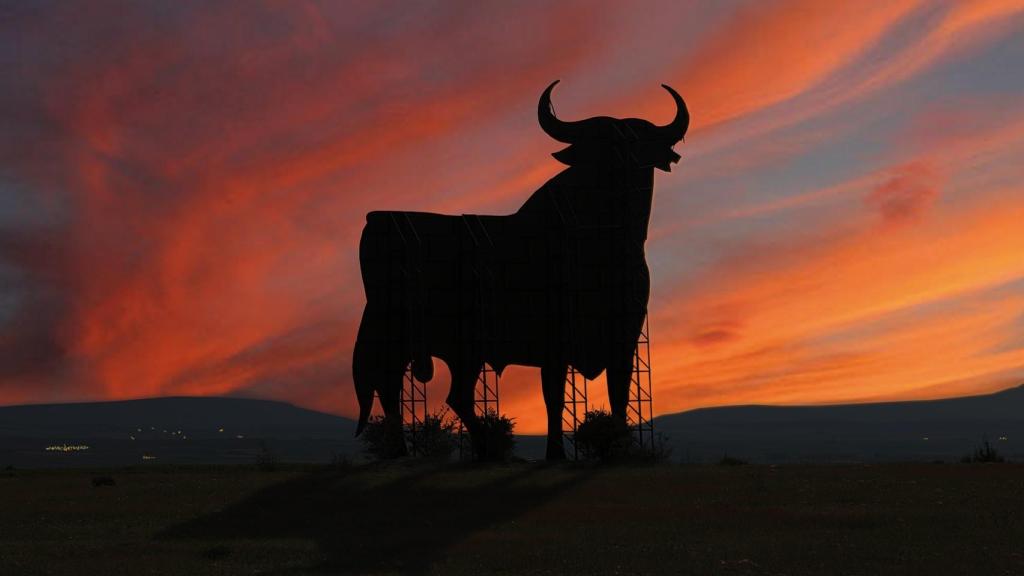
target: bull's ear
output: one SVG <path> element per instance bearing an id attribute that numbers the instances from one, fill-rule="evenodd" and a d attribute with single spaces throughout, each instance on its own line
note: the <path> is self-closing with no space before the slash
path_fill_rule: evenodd
<path id="1" fill-rule="evenodd" d="M 555 159 L 564 164 L 572 166 L 590 163 L 596 163 L 605 161 L 608 153 L 607 144 L 603 145 L 595 142 L 577 142 L 562 150 L 551 154 Z"/>

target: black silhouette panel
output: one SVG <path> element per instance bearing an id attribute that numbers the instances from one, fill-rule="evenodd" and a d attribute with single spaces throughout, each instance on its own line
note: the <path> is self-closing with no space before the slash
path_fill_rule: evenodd
<path id="1" fill-rule="evenodd" d="M 512 215 L 446 215 L 416 212 L 370 212 L 360 243 L 361 272 L 367 300 L 354 351 L 353 376 L 360 407 L 358 434 L 367 421 L 376 390 L 388 421 L 400 427 L 400 394 L 404 371 L 411 361 L 414 377 L 425 382 L 432 378 L 431 356 L 441 358 L 449 367 L 453 378 L 447 402 L 468 428 L 479 456 L 486 449 L 473 408 L 474 388 L 483 363 L 488 363 L 499 373 L 510 364 L 540 367 L 548 420 L 548 459 L 563 458 L 561 423 L 565 374 L 570 364 L 590 379 L 607 370 L 608 394 L 614 416 L 624 419 L 634 350 L 647 308 L 650 281 L 644 250 L 652 201 L 655 168 L 668 172 L 680 158 L 672 148 L 685 134 L 690 119 L 685 102 L 671 87 L 663 86 L 674 99 L 678 110 L 672 123 L 659 127 L 643 119 L 599 117 L 573 122 L 560 121 L 553 113 L 550 96 L 557 81 L 543 91 L 537 112 L 544 132 L 569 146 L 553 156 L 569 166 L 540 188 Z"/>

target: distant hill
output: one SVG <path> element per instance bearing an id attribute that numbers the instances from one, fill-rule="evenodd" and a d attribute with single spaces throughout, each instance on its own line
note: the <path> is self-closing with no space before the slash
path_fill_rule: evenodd
<path id="1" fill-rule="evenodd" d="M 167 397 L 123 401 L 27 405 L 0 407 L 0 437 L 21 437 L 44 438 L 64 437 L 82 439 L 105 438 L 126 438 L 130 435 L 141 436 L 159 436 L 179 431 L 193 438 L 221 438 L 224 434 L 271 438 L 350 438 L 354 432 L 354 420 L 298 407 L 287 403 L 266 400 L 219 397 Z"/>
<path id="2" fill-rule="evenodd" d="M 977 448 L 985 436 L 1002 454 L 1014 459 L 1024 459 L 1024 389 L 1024 385 L 992 394 L 938 400 L 815 406 L 766 406 L 760 405 L 708 408 L 661 416 L 655 419 L 655 430 L 669 436 L 674 458 L 692 461 L 715 461 L 725 455 L 757 462 L 809 462 L 920 460 L 956 460 Z"/>
<path id="3" fill-rule="evenodd" d="M 337 454 L 358 455 L 362 446 L 353 436 L 355 421 L 277 401 L 214 397 L 171 397 L 128 401 L 0 407 L 0 466 L 115 466 L 140 464 L 144 455 L 160 463 L 251 463 L 268 454 L 281 461 L 327 462 Z M 655 430 L 668 436 L 673 460 L 714 463 L 726 455 L 754 462 L 849 462 L 958 460 L 978 447 L 984 436 L 1007 458 L 1024 461 L 1024 385 L 993 394 L 940 400 L 816 406 L 738 406 L 699 409 L 655 418 Z M 526 458 L 542 459 L 545 442 L 541 436 L 517 437 L 517 453 Z M 45 451 L 47 445 L 89 445 L 89 450 L 71 453 Z"/>
<path id="4" fill-rule="evenodd" d="M 157 463 L 161 464 L 252 463 L 270 458 L 282 461 L 328 462 L 337 454 L 356 454 L 361 447 L 353 436 L 356 423 L 349 419 L 269 400 L 215 397 L 170 397 L 123 401 L 63 404 L 47 404 L 0 407 L 0 467 L 117 466 Z M 89 446 L 84 450 L 63 451 L 45 448 L 65 446 Z"/>

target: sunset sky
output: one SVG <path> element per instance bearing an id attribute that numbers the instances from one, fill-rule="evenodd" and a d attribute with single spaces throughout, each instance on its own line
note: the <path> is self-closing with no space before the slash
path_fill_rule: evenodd
<path id="1" fill-rule="evenodd" d="M 190 395 L 235 395 L 279 399 L 348 417 L 357 413 L 350 375 L 351 351 L 363 302 L 356 245 L 366 212 L 376 209 L 502 214 L 515 211 L 531 192 L 563 167 L 549 155 L 563 147 L 543 134 L 535 119 L 538 96 L 552 80 L 561 79 L 553 101 L 563 120 L 605 115 L 669 122 L 675 107 L 659 84 L 669 83 L 687 99 L 693 120 L 673 173 L 657 173 L 648 257 L 652 272 L 651 329 L 655 413 L 738 403 L 815 403 L 944 397 L 993 391 L 1024 381 L 1024 1 L 750 1 L 742 2 L 357 2 L 0 2 L 0 404 Z M 538 369 L 512 367 L 502 382 L 502 406 L 524 433 L 544 430 Z M 440 369 L 428 390 L 434 404 L 447 393 L 448 376 Z"/>

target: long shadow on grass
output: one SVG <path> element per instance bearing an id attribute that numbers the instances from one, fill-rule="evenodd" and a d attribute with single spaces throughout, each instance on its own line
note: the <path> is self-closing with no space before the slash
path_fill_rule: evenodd
<path id="1" fill-rule="evenodd" d="M 425 572 L 450 546 L 478 530 L 512 519 L 578 485 L 590 472 L 578 469 L 525 466 L 489 468 L 443 467 L 370 466 L 347 471 L 317 472 L 263 489 L 252 496 L 212 515 L 201 517 L 169 529 L 157 536 L 162 539 L 228 540 L 233 539 L 306 539 L 316 541 L 326 558 L 322 564 L 298 569 L 357 573 L 381 571 L 408 573 Z"/>

